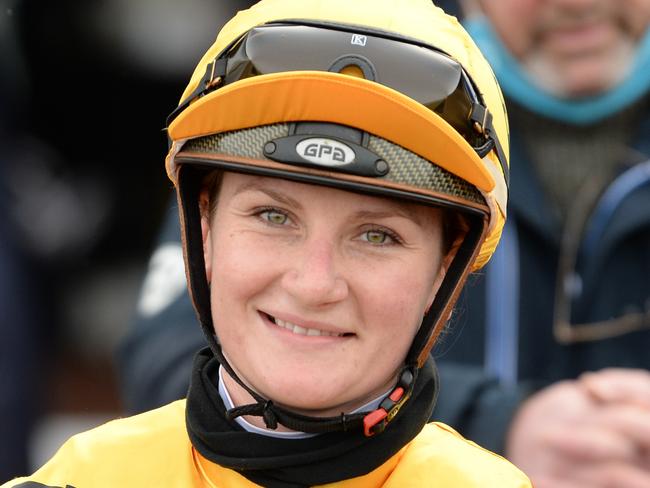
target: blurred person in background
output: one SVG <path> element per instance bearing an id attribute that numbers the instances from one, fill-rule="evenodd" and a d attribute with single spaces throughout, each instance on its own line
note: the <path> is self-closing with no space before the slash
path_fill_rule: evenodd
<path id="1" fill-rule="evenodd" d="M 493 64 L 510 108 L 513 164 L 510 213 L 504 240 L 486 274 L 468 286 L 446 339 L 432 352 L 438 359 L 443 392 L 432 418 L 443 420 L 489 448 L 503 452 L 532 475 L 539 486 L 648 486 L 650 464 L 647 427 L 650 381 L 647 370 L 650 366 L 648 318 L 650 303 L 650 209 L 647 160 L 650 153 L 650 48 L 647 1 L 491 1 L 479 2 L 440 2 L 448 11 L 465 16 L 465 24 Z M 185 396 L 187 382 L 183 380 L 202 337 L 192 331 L 193 313 L 184 289 L 179 233 L 173 204 L 143 286 L 136 321 L 119 354 L 125 402 L 135 412 Z M 619 368 L 582 375 L 609 367 Z"/>
<path id="2" fill-rule="evenodd" d="M 570 487 L 594 486 L 650 486 L 650 230 L 650 0 L 483 0 L 462 2 L 466 27 L 490 60 L 507 97 L 512 135 L 511 155 L 513 163 L 508 225 L 502 247 L 477 285 L 468 289 L 466 314 L 457 321 L 457 337 L 450 338 L 445 359 L 466 362 L 481 356 L 488 372 L 499 377 L 504 387 L 527 384 L 540 390 L 519 407 L 509 428 L 492 433 L 503 438 L 506 455 L 531 476 L 536 486 Z M 489 291 L 499 282 L 499 294 Z"/>

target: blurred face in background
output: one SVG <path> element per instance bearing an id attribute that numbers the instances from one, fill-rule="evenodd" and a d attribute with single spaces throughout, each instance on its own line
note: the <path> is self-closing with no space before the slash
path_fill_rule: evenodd
<path id="1" fill-rule="evenodd" d="M 482 8 L 506 46 L 532 76 L 540 86 L 561 97 L 576 98 L 596 95 L 614 86 L 626 76 L 633 62 L 636 46 L 650 24 L 650 0 L 481 0 Z"/>

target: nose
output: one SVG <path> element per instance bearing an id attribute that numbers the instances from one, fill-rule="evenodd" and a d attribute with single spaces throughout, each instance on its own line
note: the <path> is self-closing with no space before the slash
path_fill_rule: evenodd
<path id="1" fill-rule="evenodd" d="M 305 306 L 318 307 L 336 303 L 345 299 L 349 294 L 348 284 L 342 272 L 340 260 L 335 244 L 315 236 L 302 242 L 301 250 L 296 260 L 287 272 L 282 276 L 282 285 L 291 296 Z"/>

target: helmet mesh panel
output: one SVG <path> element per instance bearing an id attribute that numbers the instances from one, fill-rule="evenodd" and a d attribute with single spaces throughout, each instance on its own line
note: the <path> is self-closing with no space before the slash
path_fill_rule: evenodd
<path id="1" fill-rule="evenodd" d="M 476 203 L 485 203 L 484 198 L 474 186 L 453 174 L 398 145 L 370 134 L 368 148 L 390 165 L 390 172 L 379 179 L 442 193 Z M 268 160 L 263 153 L 263 146 L 271 140 L 290 135 L 289 124 L 274 124 L 204 136 L 187 141 L 181 150 L 189 152 L 224 154 L 260 160 Z"/>

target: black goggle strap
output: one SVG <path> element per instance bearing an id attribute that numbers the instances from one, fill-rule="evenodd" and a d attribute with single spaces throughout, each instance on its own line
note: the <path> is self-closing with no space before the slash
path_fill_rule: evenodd
<path id="1" fill-rule="evenodd" d="M 192 102 L 221 86 L 225 77 L 227 68 L 227 57 L 219 57 L 206 65 L 206 70 L 203 76 L 194 91 L 183 100 L 170 114 L 165 121 L 168 128 L 172 121 L 180 115 Z"/>
<path id="2" fill-rule="evenodd" d="M 475 130 L 486 137 L 486 143 L 479 147 L 474 148 L 478 155 L 482 158 L 486 155 L 493 149 L 495 150 L 503 172 L 507 188 L 509 188 L 509 168 L 506 161 L 505 153 L 500 143 L 493 125 L 493 118 L 487 107 L 478 102 L 473 102 L 470 117 L 470 121 L 473 125 Z"/>
<path id="3" fill-rule="evenodd" d="M 469 118 L 473 129 L 480 134 L 486 137 L 486 143 L 481 146 L 474 148 L 479 156 L 483 159 L 493 148 L 495 150 L 504 175 L 506 188 L 509 188 L 509 169 L 505 155 L 493 125 L 493 118 L 474 85 L 471 79 L 463 68 L 461 72 L 462 81 L 466 89 L 472 100 L 472 106 Z"/>

